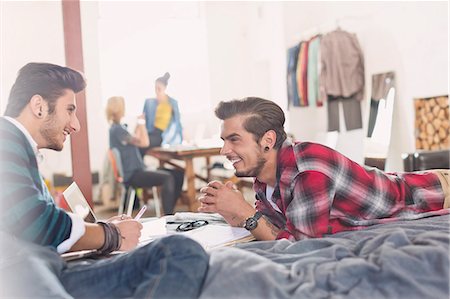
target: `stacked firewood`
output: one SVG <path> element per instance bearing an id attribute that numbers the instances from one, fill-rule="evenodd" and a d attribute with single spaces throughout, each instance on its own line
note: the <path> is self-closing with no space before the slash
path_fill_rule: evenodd
<path id="1" fill-rule="evenodd" d="M 449 100 L 448 96 L 441 96 L 437 97 L 415 99 L 415 107 L 416 115 L 415 120 L 416 142 L 416 149 L 431 150 L 447 149 L 450 148 L 449 133 L 449 128 L 450 124 L 449 119 Z"/>

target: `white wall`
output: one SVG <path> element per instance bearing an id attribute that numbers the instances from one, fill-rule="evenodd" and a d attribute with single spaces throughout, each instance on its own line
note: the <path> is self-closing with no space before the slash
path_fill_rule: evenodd
<path id="1" fill-rule="evenodd" d="M 272 99 L 284 107 L 286 95 L 284 84 L 285 65 L 279 62 L 285 60 L 282 9 L 281 3 L 234 2 L 135 2 L 131 5 L 125 5 L 121 2 L 100 2 L 97 7 L 98 11 L 98 25 L 92 20 L 93 29 L 98 26 L 98 49 L 86 46 L 85 57 L 99 50 L 98 64 L 100 75 L 99 86 L 102 104 L 89 108 L 90 114 L 97 113 L 95 148 L 90 148 L 93 157 L 100 157 L 108 146 L 107 135 L 107 125 L 103 115 L 104 105 L 108 97 L 115 95 L 123 95 L 127 102 L 126 120 L 133 126 L 135 116 L 141 113 L 144 99 L 154 96 L 154 80 L 166 71 L 172 73 L 167 92 L 179 101 L 185 139 L 189 141 L 195 139 L 198 132 L 203 130 L 205 138 L 218 137 L 220 126 L 213 113 L 214 108 L 219 101 L 252 95 L 257 95 Z M 101 158 L 92 162 L 92 169 L 100 169 Z M 83 8 L 83 21 L 87 13 Z"/>
<path id="2" fill-rule="evenodd" d="M 220 101 L 252 96 L 257 96 L 270 99 L 277 103 L 286 111 L 285 64 L 285 54 L 283 24 L 283 7 L 281 2 L 207 2 L 206 7 L 206 19 L 209 60 L 210 94 L 211 107 L 215 107 Z M 211 126 L 219 133 L 219 123 L 211 111 Z"/>
<path id="3" fill-rule="evenodd" d="M 107 97 L 120 94 L 127 99 L 127 120 L 133 127 L 134 118 L 141 110 L 145 98 L 154 96 L 154 80 L 168 70 L 172 75 L 168 89 L 169 94 L 179 100 L 185 134 L 189 140 L 195 137 L 197 125 L 204 128 L 204 137 L 218 136 L 219 124 L 212 112 L 218 101 L 253 95 L 274 99 L 284 108 L 286 91 L 284 87 L 285 55 L 283 40 L 282 5 L 278 3 L 234 2 L 142 2 L 81 1 L 84 64 L 88 85 L 86 90 L 87 108 L 87 121 L 92 170 L 100 170 L 108 142 L 108 127 L 104 114 L 104 108 Z M 7 72 L 2 78 L 2 99 L 5 99 L 19 68 L 29 61 L 45 61 L 64 65 L 63 36 L 61 6 L 59 2 L 2 2 L 3 9 L 2 16 L 2 46 L 5 50 L 1 64 Z M 62 154 L 48 151 L 42 169 L 47 177 L 54 172 L 71 173 L 70 150 L 67 144 Z M 20 46 L 28 41 L 33 47 Z M 4 100 L 1 105 L 2 112 L 7 104 Z"/>
<path id="4" fill-rule="evenodd" d="M 397 95 L 394 110 L 391 142 L 386 169 L 402 171 L 401 153 L 414 151 L 414 121 L 413 98 L 427 96 L 448 94 L 448 2 L 440 2 L 286 2 L 284 8 L 286 40 L 286 48 L 291 47 L 302 39 L 307 38 L 316 33 L 325 33 L 336 29 L 336 19 L 342 29 L 356 33 L 365 56 L 366 88 L 366 101 L 370 100 L 371 74 L 394 71 L 396 76 Z M 291 128 L 296 137 L 303 140 L 315 140 L 318 136 L 326 133 L 326 108 L 307 107 L 309 108 L 290 108 Z M 365 101 L 363 107 L 364 129 L 339 134 L 338 149 L 358 161 L 363 161 L 363 136 L 366 131 L 368 115 Z"/>
<path id="5" fill-rule="evenodd" d="M 19 69 L 29 62 L 47 62 L 65 65 L 64 46 L 64 39 L 61 3 L 57 1 L 9 2 L 1 1 L 1 81 L 1 94 L 0 105 L 2 114 L 6 107 L 9 92 Z M 87 105 L 87 121 L 88 131 L 91 167 L 94 171 L 100 169 L 105 150 L 103 145 L 107 143 L 106 125 L 101 125 L 104 115 L 100 92 L 98 37 L 97 30 L 98 10 L 96 2 L 81 2 L 82 18 L 83 49 L 85 72 L 88 82 L 86 91 Z M 44 160 L 39 166 L 44 176 L 51 180 L 53 173 L 62 173 L 70 176 L 72 172 L 71 153 L 69 140 L 61 153 L 43 149 Z"/>
<path id="6" fill-rule="evenodd" d="M 1 21 L 1 38 L 0 42 L 1 48 L 0 56 L 1 74 L 1 91 L 0 106 L 2 116 L 6 106 L 9 92 L 16 78 L 18 70 L 27 63 L 32 62 L 50 62 L 65 65 L 62 14 L 61 2 L 40 1 L 38 2 L 10 2 L 0 1 Z M 63 172 L 71 175 L 71 159 L 70 146 L 66 146 L 61 154 L 46 150 L 42 151 L 45 158 L 40 167 L 45 177 L 51 178 L 52 171 Z"/>
<path id="7" fill-rule="evenodd" d="M 195 129 L 194 123 L 211 109 L 209 105 L 209 84 L 207 58 L 206 31 L 202 7 L 199 2 L 134 2 L 130 5 L 123 2 L 109 2 L 105 1 L 99 3 L 99 41 L 102 101 L 106 103 L 107 98 L 118 95 L 124 96 L 127 104 L 127 120 L 132 127 L 135 123 L 135 117 L 142 112 L 145 99 L 155 97 L 154 88 L 155 79 L 167 72 L 171 74 L 167 91 L 169 95 L 178 100 L 186 138 L 191 138 Z M 199 103 L 203 105 L 194 105 Z"/>
<path id="8" fill-rule="evenodd" d="M 326 32 L 334 28 L 336 19 L 340 20 L 341 28 L 357 33 L 365 55 L 366 81 L 369 85 L 371 74 L 392 70 L 396 72 L 398 92 L 394 115 L 394 124 L 387 168 L 393 170 L 402 170 L 400 153 L 414 150 L 412 98 L 448 93 L 448 7 L 446 2 L 433 3 L 413 2 L 220 2 L 100 2 L 82 1 L 81 6 L 85 72 L 88 79 L 87 97 L 89 136 L 92 170 L 100 170 L 107 144 L 107 126 L 104 115 L 104 100 L 114 94 L 121 94 L 137 105 L 129 107 L 130 117 L 140 110 L 144 98 L 152 95 L 154 79 L 165 71 L 175 51 L 170 50 L 167 57 L 162 57 L 161 63 L 149 65 L 144 50 L 154 45 L 163 48 L 175 38 L 183 42 L 177 51 L 191 51 L 192 47 L 175 31 L 170 35 L 156 37 L 151 33 L 162 28 L 166 21 L 163 16 L 172 16 L 181 24 L 195 16 L 197 20 L 197 37 L 204 36 L 201 55 L 193 54 L 194 59 L 178 69 L 180 75 L 171 79 L 169 93 L 180 99 L 184 121 L 193 133 L 196 123 L 204 124 L 207 137 L 218 133 L 219 125 L 212 112 L 218 101 L 252 95 L 274 99 L 287 113 L 287 128 L 302 140 L 313 140 L 326 131 L 326 111 L 316 107 L 286 109 L 286 50 L 301 39 L 318 32 Z M 6 100 L 19 68 L 29 61 L 43 61 L 64 64 L 63 36 L 61 6 L 59 2 L 1 2 L 1 113 L 6 106 Z M 44 175 L 56 172 L 71 173 L 70 150 L 67 145 L 63 153 L 45 152 Z M 362 160 L 362 130 L 340 135 L 337 147 L 358 160 Z M 135 57 L 122 57 L 121 52 L 129 41 L 134 41 Z M 102 26 L 114 26 L 121 29 L 108 38 L 101 36 Z M 110 3 L 123 6 L 123 19 L 107 9 Z M 135 46 L 137 37 L 130 35 L 145 32 L 141 48 Z M 133 72 L 137 66 L 149 71 L 148 76 L 138 76 Z M 201 77 L 189 76 L 189 72 L 194 69 Z M 136 19 L 128 23 L 127 17 Z M 152 26 L 141 27 L 148 22 Z"/>

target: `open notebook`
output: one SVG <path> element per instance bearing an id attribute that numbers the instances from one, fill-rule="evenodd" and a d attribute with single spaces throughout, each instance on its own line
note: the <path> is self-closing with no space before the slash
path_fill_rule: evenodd
<path id="1" fill-rule="evenodd" d="M 219 214 L 193 213 L 187 212 L 183 212 L 159 218 L 143 219 L 140 220 L 143 226 L 138 246 L 142 246 L 158 238 L 173 234 L 180 234 L 193 239 L 201 244 L 207 250 L 230 245 L 237 243 L 252 241 L 254 238 L 251 233 L 243 228 L 231 227 L 225 221 Z M 98 219 L 77 184 L 74 182 L 62 193 L 65 199 L 72 212 L 82 217 L 85 221 L 95 223 Z M 183 222 L 196 220 L 201 219 L 208 220 L 211 224 L 186 232 L 175 232 L 176 225 L 171 227 L 167 228 L 167 221 Z M 95 254 L 95 250 L 87 250 L 83 251 L 67 253 L 62 255 L 66 260 L 70 260 L 87 257 Z"/>
<path id="2" fill-rule="evenodd" d="M 239 243 L 247 242 L 255 240 L 252 234 L 244 228 L 227 226 L 214 224 L 210 224 L 184 233 L 184 235 L 188 237 L 193 239 L 202 245 L 206 250 L 210 250 L 226 246 L 230 246 Z"/>

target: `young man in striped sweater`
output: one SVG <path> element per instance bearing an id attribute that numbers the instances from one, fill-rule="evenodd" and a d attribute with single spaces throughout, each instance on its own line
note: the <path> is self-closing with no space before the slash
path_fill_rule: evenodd
<path id="1" fill-rule="evenodd" d="M 208 258 L 201 246 L 192 240 L 179 237 L 165 238 L 134 250 L 138 243 L 142 226 L 139 222 L 129 218 L 122 220 L 114 217 L 108 221 L 93 224 L 84 222 L 79 216 L 65 211 L 56 206 L 39 172 L 38 165 L 41 155 L 38 151 L 43 148 L 61 151 L 67 137 L 81 128 L 76 113 L 76 94 L 85 88 L 85 80 L 79 72 L 66 67 L 45 63 L 29 63 L 20 70 L 16 81 L 12 87 L 4 117 L 0 117 L 0 179 L 2 186 L 0 194 L 0 227 L 2 258 L 10 262 L 3 263 L 2 274 L 7 270 L 18 275 L 2 275 L 2 285 L 9 285 L 9 291 L 2 291 L 9 296 L 31 296 L 44 297 L 52 295 L 63 297 L 145 297 L 152 295 L 159 297 L 197 297 L 208 265 Z M 84 249 L 97 249 L 100 254 L 107 254 L 115 250 L 130 251 L 130 253 L 94 263 L 67 267 L 57 253 Z M 13 283 L 19 276 L 31 281 L 19 281 L 19 286 Z M 54 284 L 46 285 L 41 281 L 50 281 Z M 47 271 L 45 277 L 41 275 L 43 268 Z M 36 256 L 30 263 L 29 255 Z M 178 271 L 185 268 L 191 271 Z"/>

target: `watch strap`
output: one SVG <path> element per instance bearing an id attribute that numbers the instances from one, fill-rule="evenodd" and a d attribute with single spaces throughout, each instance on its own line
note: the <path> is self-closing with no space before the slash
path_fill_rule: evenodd
<path id="1" fill-rule="evenodd" d="M 258 220 L 262 217 L 262 213 L 258 211 L 254 214 L 254 215 L 248 218 L 244 221 L 243 228 L 244 228 L 250 231 L 255 229 L 256 228 L 258 224 Z"/>

